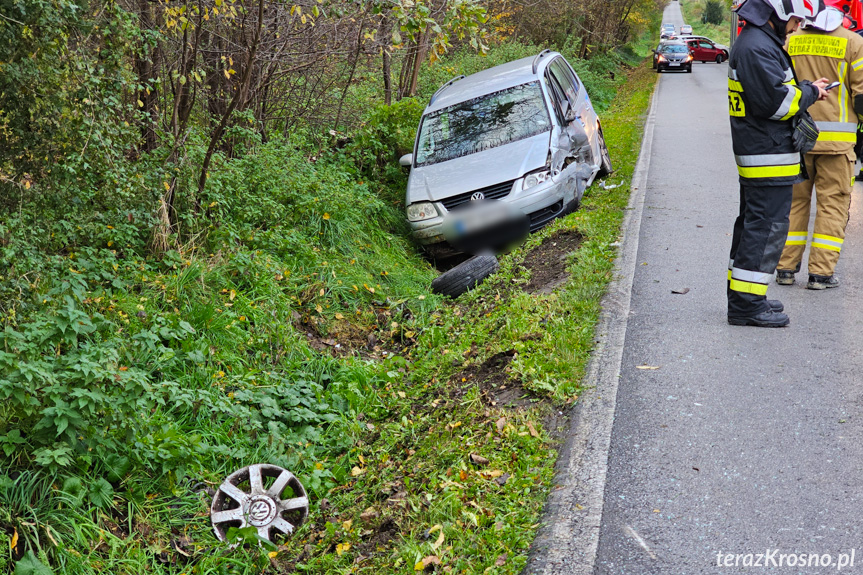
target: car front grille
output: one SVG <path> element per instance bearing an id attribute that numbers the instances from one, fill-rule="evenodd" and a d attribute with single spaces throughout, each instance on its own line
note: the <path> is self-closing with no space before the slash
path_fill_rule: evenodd
<path id="1" fill-rule="evenodd" d="M 563 202 L 562 200 L 552 205 L 529 214 L 530 224 L 530 231 L 534 232 L 543 227 L 560 215 L 563 209 Z"/>
<path id="2" fill-rule="evenodd" d="M 445 208 L 449 211 L 459 206 L 470 202 L 473 195 L 477 193 L 481 193 L 485 199 L 500 199 L 508 196 L 511 191 L 515 180 L 511 180 L 502 183 L 471 191 L 441 200 Z"/>

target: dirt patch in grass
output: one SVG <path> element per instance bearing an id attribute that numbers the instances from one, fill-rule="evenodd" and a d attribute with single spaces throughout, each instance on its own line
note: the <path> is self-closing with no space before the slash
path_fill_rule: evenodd
<path id="1" fill-rule="evenodd" d="M 372 554 L 382 548 L 388 548 L 391 541 L 400 536 L 398 526 L 392 517 L 387 517 L 382 520 L 378 526 L 369 533 L 368 537 L 362 544 L 358 545 L 357 549 L 361 554 L 366 555 Z"/>
<path id="2" fill-rule="evenodd" d="M 479 387 L 482 399 L 485 404 L 492 407 L 525 408 L 532 405 L 541 399 L 532 392 L 524 388 L 521 382 L 512 378 L 509 366 L 515 353 L 513 349 L 493 355 L 480 364 L 470 366 L 455 375 L 452 380 L 454 386 L 453 397 L 459 397 L 463 395 L 471 388 L 475 386 Z"/>
<path id="3" fill-rule="evenodd" d="M 397 315 L 388 310 L 379 310 L 376 314 L 377 323 L 371 326 L 361 325 L 346 319 L 336 321 L 325 326 L 322 320 L 312 317 L 304 317 L 295 313 L 293 319 L 294 327 L 305 336 L 309 347 L 318 352 L 341 358 L 358 354 L 365 359 L 378 360 L 404 353 L 410 348 L 416 345 L 416 334 L 400 323 L 412 318 L 408 309 Z M 390 327 L 396 318 L 395 324 L 397 328 Z"/>
<path id="4" fill-rule="evenodd" d="M 544 294 L 550 293 L 565 283 L 569 276 L 566 267 L 568 256 L 579 248 L 582 240 L 581 234 L 573 230 L 563 230 L 545 239 L 539 246 L 529 252 L 524 258 L 523 266 L 531 271 L 531 280 L 524 288 L 526 292 Z"/>

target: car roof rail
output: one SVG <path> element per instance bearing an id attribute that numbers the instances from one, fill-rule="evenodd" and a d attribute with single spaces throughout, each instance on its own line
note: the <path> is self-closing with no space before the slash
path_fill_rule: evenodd
<path id="1" fill-rule="evenodd" d="M 430 99 L 429 104 L 433 103 L 438 95 L 445 89 L 457 81 L 466 77 L 465 75 L 461 74 L 451 79 L 444 84 L 434 93 Z"/>
<path id="2" fill-rule="evenodd" d="M 532 63 L 532 73 L 536 74 L 539 62 L 542 57 L 548 53 L 552 53 L 550 49 L 544 49 L 535 57 Z"/>

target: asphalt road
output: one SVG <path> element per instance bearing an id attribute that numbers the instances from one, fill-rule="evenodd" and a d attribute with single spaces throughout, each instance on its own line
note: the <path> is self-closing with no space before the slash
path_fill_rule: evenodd
<path id="1" fill-rule="evenodd" d="M 765 329 L 729 326 L 726 322 L 726 274 L 732 227 L 738 208 L 738 188 L 727 115 L 727 65 L 695 63 L 693 73 L 663 74 L 657 89 L 653 138 L 608 461 L 595 574 L 672 575 L 752 573 L 810 574 L 836 572 L 841 553 L 854 554 L 855 563 L 840 572 L 863 574 L 863 355 L 859 350 L 863 342 L 863 188 L 855 186 L 847 235 L 837 272 L 842 287 L 822 292 L 805 290 L 806 273 L 798 274 L 796 286 L 770 286 L 768 297 L 782 299 L 792 322 L 787 329 Z M 830 554 L 833 567 L 817 567 L 808 554 Z M 680 24 L 677 2 L 670 3 L 665 20 Z M 807 554 L 805 566 L 796 558 L 778 564 L 780 554 Z M 743 566 L 749 553 L 753 563 L 761 552 L 763 568 Z M 745 555 L 726 566 L 727 554 Z"/>

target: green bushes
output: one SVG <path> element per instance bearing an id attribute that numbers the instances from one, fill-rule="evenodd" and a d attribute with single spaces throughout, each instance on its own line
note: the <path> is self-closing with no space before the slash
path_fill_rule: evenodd
<path id="1" fill-rule="evenodd" d="M 714 0 L 707 0 L 702 15 L 702 22 L 717 25 L 723 24 L 724 19 L 723 8 L 721 2 Z"/>

